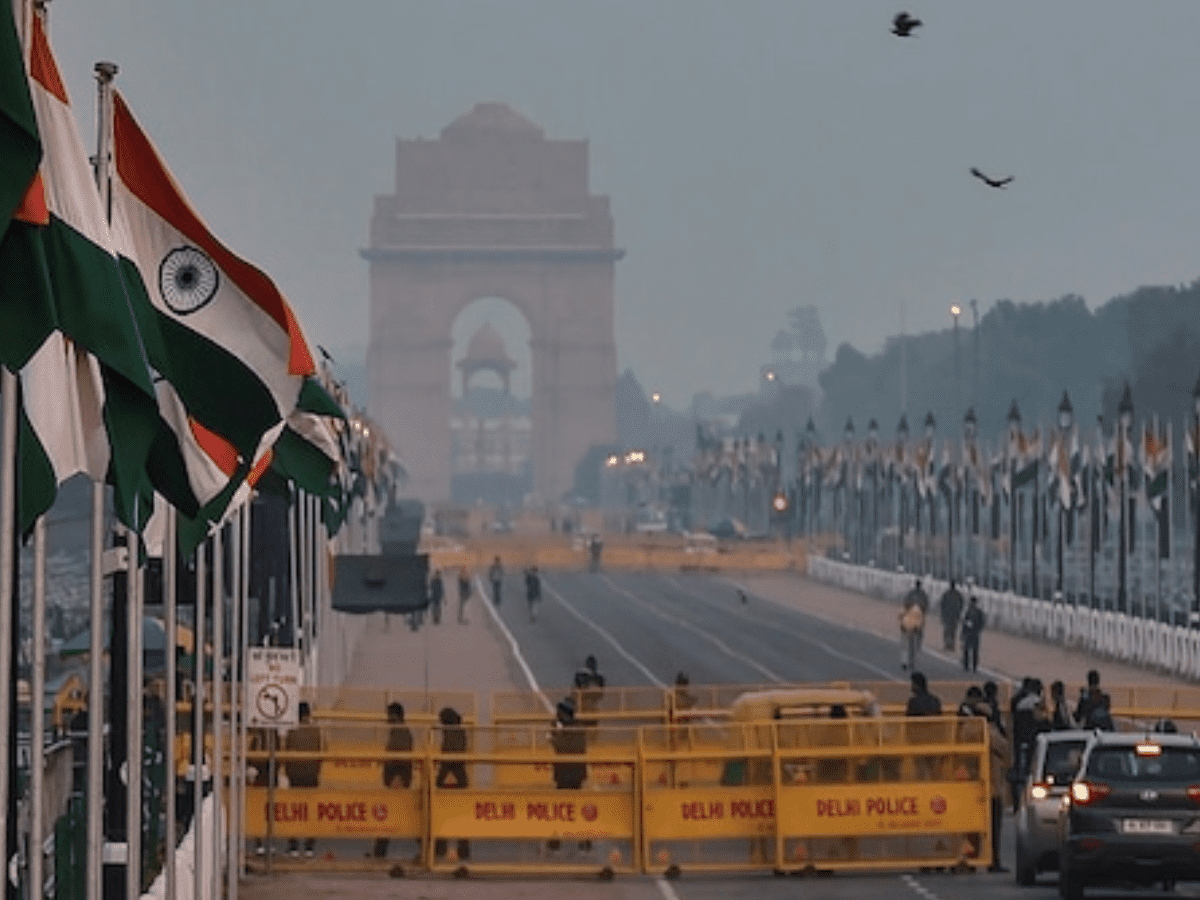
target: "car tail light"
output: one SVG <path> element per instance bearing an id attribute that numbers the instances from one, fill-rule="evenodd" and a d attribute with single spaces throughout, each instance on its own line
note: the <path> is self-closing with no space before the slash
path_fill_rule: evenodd
<path id="1" fill-rule="evenodd" d="M 1188 799 L 1200 805 L 1200 785 L 1191 785 L 1186 788 L 1186 794 Z"/>
<path id="2" fill-rule="evenodd" d="M 1031 798 L 1037 800 L 1045 799 L 1049 794 L 1049 789 L 1047 785 L 1042 783 L 1036 783 L 1031 786 L 1030 793 Z"/>
<path id="3" fill-rule="evenodd" d="M 1087 805 L 1108 795 L 1112 790 L 1107 784 L 1083 781 L 1077 781 L 1071 785 L 1071 795 L 1073 802 L 1082 805 Z"/>

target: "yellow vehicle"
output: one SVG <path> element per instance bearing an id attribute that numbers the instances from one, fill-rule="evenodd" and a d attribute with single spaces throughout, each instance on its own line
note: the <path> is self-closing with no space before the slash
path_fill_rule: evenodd
<path id="1" fill-rule="evenodd" d="M 757 722 L 783 719 L 788 720 L 804 718 L 875 718 L 881 715 L 879 704 L 871 691 L 826 686 L 810 688 L 791 688 L 748 692 L 738 697 L 731 706 L 730 717 L 735 722 Z M 845 715 L 832 713 L 838 707 Z"/>

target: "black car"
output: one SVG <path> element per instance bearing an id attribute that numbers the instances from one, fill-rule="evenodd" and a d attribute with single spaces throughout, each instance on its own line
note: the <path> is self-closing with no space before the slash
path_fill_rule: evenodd
<path id="1" fill-rule="evenodd" d="M 1059 891 L 1064 900 L 1079 900 L 1087 884 L 1143 887 L 1159 883 L 1170 889 L 1177 881 L 1200 880 L 1200 742 L 1195 735 L 1156 733 L 1096 733 L 1086 748 L 1078 775 L 1072 783 L 1064 811 Z"/>

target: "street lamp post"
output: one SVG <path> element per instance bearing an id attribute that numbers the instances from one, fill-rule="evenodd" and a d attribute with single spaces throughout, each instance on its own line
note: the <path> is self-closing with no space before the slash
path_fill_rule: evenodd
<path id="1" fill-rule="evenodd" d="M 1099 455 L 1089 468 L 1089 517 L 1090 521 L 1089 536 L 1089 608 L 1097 607 L 1096 586 L 1096 555 L 1099 549 L 1101 518 L 1101 491 L 1103 482 L 1101 475 L 1101 459 Z M 1099 447 L 1103 448 L 1104 426 L 1103 415 L 1097 415 L 1097 428 Z"/>
<path id="2" fill-rule="evenodd" d="M 908 514 L 907 505 L 907 475 L 903 468 L 907 460 L 907 447 L 909 431 L 906 417 L 903 413 L 897 427 L 897 439 L 898 449 L 905 459 L 898 461 L 896 476 L 900 486 L 900 495 L 898 503 L 897 556 L 897 570 L 904 571 L 906 567 L 905 550 L 904 545 Z"/>
<path id="3" fill-rule="evenodd" d="M 963 308 L 957 303 L 953 303 L 950 308 L 953 323 L 954 367 L 955 393 L 955 416 L 961 408 L 962 403 L 960 354 L 959 333 L 959 317 Z"/>
<path id="4" fill-rule="evenodd" d="M 1016 550 L 1018 509 L 1015 480 L 1018 462 L 1014 452 L 1015 446 L 1014 434 L 1019 434 L 1021 418 L 1016 400 L 1014 398 L 1007 416 L 1010 434 L 1009 447 L 1009 514 L 1010 536 L 1010 591 L 1017 592 Z"/>
<path id="5" fill-rule="evenodd" d="M 1073 424 L 1073 409 L 1069 399 L 1068 392 L 1064 390 L 1062 399 L 1058 407 L 1058 426 L 1059 430 L 1058 463 L 1060 469 L 1063 464 L 1061 456 L 1068 451 L 1068 436 Z M 1058 518 L 1057 548 L 1056 601 L 1061 601 L 1064 587 L 1064 530 L 1066 518 L 1066 510 L 1062 499 L 1060 487 Z"/>
<path id="6" fill-rule="evenodd" d="M 878 531 L 878 469 L 879 465 L 878 444 L 878 424 L 873 417 L 869 422 L 866 448 L 867 460 L 871 468 L 871 522 L 868 558 L 872 561 L 876 559 L 876 547 Z"/>
<path id="7" fill-rule="evenodd" d="M 1194 415 L 1191 434 L 1191 457 L 1189 461 L 1193 495 L 1193 516 L 1192 521 L 1194 545 L 1193 552 L 1193 599 L 1190 623 L 1193 628 L 1200 628 L 1200 376 L 1193 390 Z"/>
<path id="8" fill-rule="evenodd" d="M 963 514 L 971 517 L 962 530 L 966 539 L 965 556 L 969 575 L 973 573 L 977 576 L 976 565 L 976 544 L 973 538 L 977 521 L 976 493 L 967 472 L 967 464 L 962 469 L 964 489 L 962 499 L 965 503 L 966 510 Z M 963 426 L 964 436 L 964 463 L 969 463 L 973 471 L 978 463 L 978 450 L 976 445 L 977 429 L 977 419 L 972 405 L 964 416 Z"/>
<path id="9" fill-rule="evenodd" d="M 820 466 L 813 467 L 811 463 L 817 459 L 815 451 L 816 445 L 816 433 L 815 424 L 811 416 L 807 420 L 805 431 L 805 442 L 807 463 L 805 467 L 806 484 L 802 486 L 805 507 L 803 521 L 806 535 L 809 539 L 815 534 L 815 530 L 818 523 L 819 507 L 818 495 L 820 474 Z"/>
<path id="10" fill-rule="evenodd" d="M 1123 613 L 1127 611 L 1127 564 L 1126 560 L 1127 546 L 1127 515 L 1126 504 L 1127 472 L 1126 443 L 1132 427 L 1134 410 L 1129 383 L 1125 382 L 1122 396 L 1117 408 L 1118 416 L 1118 429 L 1116 453 L 1116 463 L 1120 485 L 1120 503 L 1117 610 Z"/>
<path id="11" fill-rule="evenodd" d="M 845 428 L 845 448 L 846 454 L 844 463 L 843 488 L 843 507 L 842 512 L 844 533 L 843 554 L 844 558 L 849 557 L 851 545 L 851 518 L 850 514 L 852 493 L 851 482 L 853 476 L 854 428 L 852 419 L 848 417 Z"/>
<path id="12" fill-rule="evenodd" d="M 928 539 L 925 542 L 924 564 L 926 571 L 932 572 L 935 552 L 931 539 L 936 535 L 936 527 L 937 509 L 936 496 L 937 492 L 935 483 L 933 492 L 929 498 Z M 926 457 L 923 463 L 927 470 L 933 468 L 936 472 L 936 454 L 935 441 L 936 421 L 931 411 L 927 413 L 924 423 L 924 436 L 926 452 Z M 921 502 L 920 491 L 917 500 L 919 511 Z"/>

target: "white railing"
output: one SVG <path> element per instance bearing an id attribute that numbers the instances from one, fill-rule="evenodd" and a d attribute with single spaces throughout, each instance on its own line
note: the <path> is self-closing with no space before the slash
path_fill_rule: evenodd
<path id="1" fill-rule="evenodd" d="M 974 587 L 970 589 L 987 616 L 987 627 L 1068 647 L 1106 658 L 1195 681 L 1200 681 L 1200 630 L 1130 616 L 1126 614 L 1054 603 L 1020 596 L 1010 592 Z M 854 565 L 815 556 L 808 561 L 808 574 L 815 579 L 867 594 L 876 594 L 898 601 L 913 585 L 914 575 Z M 947 586 L 946 582 L 931 577 L 921 576 L 930 596 L 938 597 Z"/>

